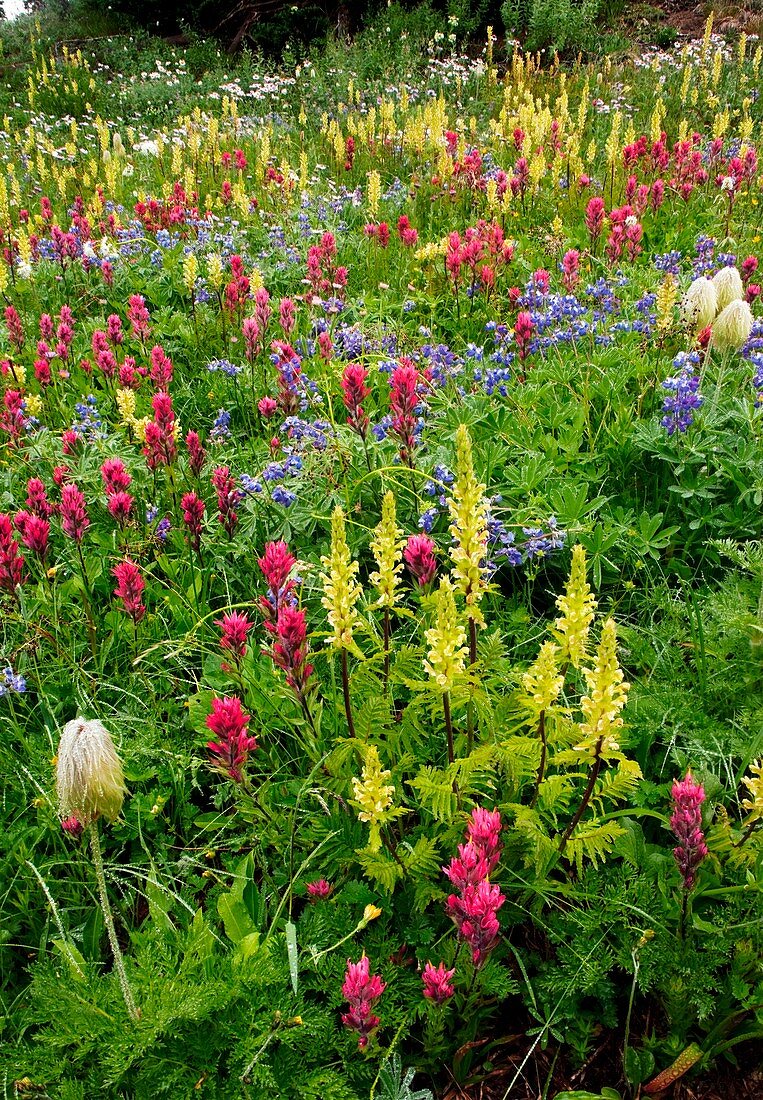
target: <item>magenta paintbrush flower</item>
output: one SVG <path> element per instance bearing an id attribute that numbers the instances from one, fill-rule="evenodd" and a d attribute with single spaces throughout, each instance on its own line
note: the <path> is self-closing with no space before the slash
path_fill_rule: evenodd
<path id="1" fill-rule="evenodd" d="M 708 853 L 702 828 L 701 806 L 706 797 L 703 786 L 695 782 L 689 770 L 685 779 L 674 783 L 672 788 L 673 810 L 670 821 L 671 827 L 679 842 L 673 853 L 683 878 L 684 888 L 688 891 L 695 885 L 697 869 Z"/>
<path id="2" fill-rule="evenodd" d="M 81 544 L 83 538 L 90 521 L 87 514 L 84 495 L 75 483 L 69 483 L 62 487 L 60 510 L 62 521 L 62 528 L 65 535 L 74 540 L 77 544 Z"/>
<path id="3" fill-rule="evenodd" d="M 455 989 L 450 980 L 455 976 L 455 968 L 447 969 L 442 961 L 436 968 L 428 961 L 422 973 L 423 995 L 434 1004 L 441 1005 L 454 995 Z"/>
<path id="4" fill-rule="evenodd" d="M 369 1035 L 379 1026 L 380 1018 L 373 1013 L 372 1008 L 387 986 L 379 976 L 370 974 L 370 960 L 364 955 L 357 963 L 353 963 L 348 959 L 345 977 L 342 987 L 342 992 L 349 1004 L 349 1011 L 342 1015 L 342 1022 L 349 1028 L 358 1032 L 358 1047 L 361 1049 L 367 1047 Z"/>
<path id="5" fill-rule="evenodd" d="M 249 715 L 243 712 L 240 700 L 236 697 L 225 697 L 212 699 L 212 713 L 206 717 L 206 727 L 216 736 L 217 740 L 208 742 L 207 747 L 212 756 L 214 766 L 236 782 L 241 782 L 243 777 L 243 769 L 250 753 L 257 748 L 256 738 L 248 734 Z"/>
<path id="6" fill-rule="evenodd" d="M 133 620 L 136 625 L 145 615 L 146 609 L 142 601 L 142 596 L 145 589 L 145 582 L 137 565 L 128 559 L 113 568 L 112 573 L 118 582 L 113 594 L 121 600 L 125 611 Z"/>

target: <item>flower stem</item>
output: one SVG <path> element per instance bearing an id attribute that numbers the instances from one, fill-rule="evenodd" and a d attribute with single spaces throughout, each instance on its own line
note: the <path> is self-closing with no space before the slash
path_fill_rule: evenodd
<path id="1" fill-rule="evenodd" d="M 473 748 L 474 734 L 474 717 L 475 707 L 473 697 L 473 687 L 471 688 L 469 700 L 467 704 L 467 755 L 471 754 Z M 470 671 L 474 676 L 474 671 L 477 659 L 477 634 L 476 623 L 474 618 L 469 617 L 469 655 Z"/>
<path id="2" fill-rule="evenodd" d="M 114 960 L 120 984 L 130 1018 L 134 1023 L 140 1019 L 140 1012 L 135 1002 L 125 971 L 123 958 L 116 934 L 111 908 L 108 900 L 97 820 L 89 826 L 91 849 L 98 887 L 101 907 Z"/>
<path id="3" fill-rule="evenodd" d="M 454 760 L 454 743 L 452 722 L 450 706 L 449 693 L 444 691 L 443 696 L 443 704 L 445 725 L 446 727 L 448 758 L 449 764 L 453 764 Z"/>
<path id="4" fill-rule="evenodd" d="M 352 712 L 349 685 L 349 679 L 347 650 L 342 647 L 341 654 L 342 684 L 345 711 L 350 737 L 355 738 L 356 734 Z"/>
<path id="5" fill-rule="evenodd" d="M 560 842 L 558 850 L 560 855 L 564 852 L 566 844 L 583 815 L 592 795 L 595 783 L 604 761 L 600 755 L 603 743 L 603 737 L 600 737 L 596 745 L 593 762 L 590 772 L 587 786 L 585 790 L 579 807 L 567 828 Z"/>

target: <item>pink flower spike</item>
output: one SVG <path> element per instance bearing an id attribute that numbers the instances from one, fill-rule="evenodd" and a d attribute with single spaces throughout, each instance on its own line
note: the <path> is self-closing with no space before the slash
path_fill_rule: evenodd
<path id="1" fill-rule="evenodd" d="M 212 699 L 212 713 L 206 717 L 206 726 L 219 740 L 207 742 L 207 749 L 212 754 L 213 765 L 236 782 L 241 782 L 243 777 L 243 769 L 250 753 L 257 748 L 256 738 L 248 734 L 249 715 L 243 712 L 240 700 L 236 697 L 224 697 Z"/>
<path id="2" fill-rule="evenodd" d="M 436 572 L 437 565 L 434 555 L 435 543 L 425 535 L 411 535 L 408 540 L 403 553 L 404 560 L 413 575 L 417 578 L 419 586 L 423 587 L 430 583 Z"/>
<path id="3" fill-rule="evenodd" d="M 674 783 L 672 787 L 673 811 L 670 821 L 671 827 L 679 842 L 673 853 L 683 878 L 684 890 L 691 890 L 695 883 L 697 869 L 708 853 L 702 828 L 701 806 L 706 796 L 702 785 L 696 783 L 688 770 L 685 779 Z"/>
<path id="4" fill-rule="evenodd" d="M 333 886 L 326 880 L 322 878 L 306 884 L 306 889 L 308 894 L 312 900 L 324 900 L 329 897 L 333 890 Z"/>
<path id="5" fill-rule="evenodd" d="M 221 633 L 220 644 L 221 649 L 229 652 L 234 660 L 239 661 L 245 656 L 247 636 L 253 625 L 246 615 L 235 611 L 223 615 L 222 620 L 215 620 L 214 625 L 220 628 Z"/>
<path id="6" fill-rule="evenodd" d="M 427 962 L 422 973 L 423 995 L 435 1004 L 441 1005 L 454 995 L 455 989 L 450 980 L 455 976 L 455 968 L 446 969 L 442 961 L 435 969 L 431 962 Z"/>
<path id="7" fill-rule="evenodd" d="M 146 609 L 142 601 L 142 595 L 145 588 L 145 582 L 137 565 L 128 559 L 114 567 L 111 574 L 117 579 L 117 586 L 114 591 L 114 595 L 121 600 L 125 611 L 133 620 L 136 625 L 145 616 Z"/>
<path id="8" fill-rule="evenodd" d="M 372 1007 L 385 990 L 386 985 L 379 976 L 370 974 L 370 960 L 364 955 L 357 963 L 353 963 L 348 959 L 342 990 L 343 995 L 349 1004 L 349 1011 L 342 1015 L 342 1022 L 349 1028 L 358 1032 L 358 1046 L 361 1050 L 367 1046 L 369 1037 L 380 1023 L 379 1017 L 373 1014 Z"/>
<path id="9" fill-rule="evenodd" d="M 63 533 L 73 540 L 80 545 L 90 521 L 87 514 L 84 495 L 75 483 L 70 483 L 63 486 L 62 490 L 60 507 Z"/>
<path id="10" fill-rule="evenodd" d="M 13 526 L 9 515 L 0 512 L 0 589 L 14 595 L 16 594 L 16 587 L 22 583 L 24 574 L 24 559 L 19 550 L 18 544 L 13 535 Z"/>

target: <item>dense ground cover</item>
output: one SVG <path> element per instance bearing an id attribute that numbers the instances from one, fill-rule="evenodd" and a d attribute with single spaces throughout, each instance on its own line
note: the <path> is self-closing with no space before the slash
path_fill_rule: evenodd
<path id="1" fill-rule="evenodd" d="M 376 54 L 335 51 L 285 72 L 243 67 L 200 83 L 177 51 L 141 71 L 124 40 L 98 44 L 98 54 L 35 49 L 26 92 L 10 86 L 3 129 L 0 510 L 2 857 L 3 1086 L 6 1095 L 397 1097 L 500 1083 L 500 1096 L 555 1095 L 557 1061 L 573 1083 L 651 1094 L 734 1058 L 762 1036 L 760 903 L 763 605 L 763 322 L 759 321 L 760 185 L 758 162 L 760 45 L 706 36 L 680 52 L 564 69 L 529 56 L 453 55 L 445 30 L 426 47 L 393 22 Z"/>

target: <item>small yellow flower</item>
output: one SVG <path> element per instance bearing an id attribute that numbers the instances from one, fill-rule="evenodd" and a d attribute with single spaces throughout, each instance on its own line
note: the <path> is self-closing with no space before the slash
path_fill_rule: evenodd
<path id="1" fill-rule="evenodd" d="M 557 698 L 563 686 L 564 678 L 559 672 L 558 664 L 561 653 L 560 647 L 553 642 L 545 641 L 535 662 L 523 675 L 523 683 L 526 693 L 525 702 L 536 718 L 550 707 Z"/>
<path id="2" fill-rule="evenodd" d="M 375 530 L 371 546 L 377 568 L 370 576 L 370 581 L 380 594 L 374 606 L 392 608 L 397 604 L 397 588 L 402 565 L 402 548 L 404 544 L 403 532 L 397 527 L 395 496 L 388 490 L 383 499 L 381 521 Z"/>
<path id="3" fill-rule="evenodd" d="M 363 920 L 366 924 L 382 915 L 382 909 L 370 903 L 364 908 Z"/>
<path id="4" fill-rule="evenodd" d="M 562 613 L 562 617 L 555 621 L 555 633 L 562 646 L 565 655 L 575 667 L 579 668 L 586 654 L 586 647 L 589 629 L 592 622 L 597 605 L 586 579 L 586 558 L 584 546 L 578 544 L 573 547 L 571 570 L 565 593 L 556 599 L 556 606 Z"/>
<path id="5" fill-rule="evenodd" d="M 390 771 L 382 768 L 377 748 L 373 745 L 368 745 L 365 752 L 365 762 L 362 772 L 361 778 L 353 777 L 352 782 L 354 796 L 353 803 L 358 809 L 358 817 L 360 821 L 367 822 L 370 826 L 369 847 L 371 851 L 378 851 L 381 846 L 381 827 L 387 817 L 395 791 L 394 785 L 384 783 L 391 775 Z M 369 906 L 364 914 L 364 920 L 373 919 L 367 916 Z"/>
<path id="6" fill-rule="evenodd" d="M 451 554 L 454 582 L 465 597 L 467 616 L 482 626 L 484 621 L 479 605 L 486 589 L 485 568 L 487 533 L 487 504 L 485 498 L 485 485 L 477 480 L 474 470 L 471 439 L 467 428 L 462 423 L 456 432 L 457 474 L 448 506 L 452 522 L 449 529 L 455 541 Z"/>
<path id="7" fill-rule="evenodd" d="M 469 651 L 465 645 L 466 634 L 458 619 L 453 586 L 448 577 L 441 578 L 436 598 L 436 616 L 434 626 L 426 632 L 426 639 L 429 646 L 428 660 L 424 661 L 424 668 L 442 693 L 451 692 L 458 676 L 464 672 L 466 657 Z"/>
<path id="8" fill-rule="evenodd" d="M 321 602 L 328 612 L 328 620 L 334 631 L 333 636 L 327 643 L 338 649 L 354 649 L 353 631 L 358 615 L 357 606 L 362 590 L 355 579 L 359 567 L 357 562 L 352 559 L 346 539 L 345 517 L 342 507 L 337 505 L 332 515 L 331 555 L 321 557 L 321 563 L 327 572 L 320 575 L 324 590 Z"/>
<path id="9" fill-rule="evenodd" d="M 755 763 L 750 765 L 751 776 L 743 778 L 743 783 L 749 790 L 751 797 L 743 800 L 742 806 L 750 815 L 749 821 L 763 819 L 763 761 L 759 760 Z"/>
<path id="10" fill-rule="evenodd" d="M 619 748 L 615 735 L 624 723 L 619 713 L 625 705 L 630 684 L 624 682 L 624 675 L 618 664 L 616 626 L 614 620 L 609 617 L 604 624 L 594 667 L 583 671 L 589 693 L 581 699 L 581 708 L 585 720 L 580 724 L 581 740 L 575 749 L 582 752 L 593 753 L 601 741 L 599 756 L 605 756 L 618 752 Z"/>

